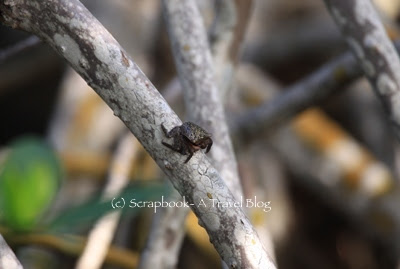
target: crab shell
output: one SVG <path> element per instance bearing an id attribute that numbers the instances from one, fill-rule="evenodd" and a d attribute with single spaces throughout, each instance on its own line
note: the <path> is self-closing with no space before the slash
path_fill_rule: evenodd
<path id="1" fill-rule="evenodd" d="M 184 122 L 180 127 L 181 134 L 186 137 L 189 141 L 190 142 L 196 145 L 209 138 L 211 138 L 211 134 L 205 131 L 204 129 L 197 125 L 191 122 Z"/>

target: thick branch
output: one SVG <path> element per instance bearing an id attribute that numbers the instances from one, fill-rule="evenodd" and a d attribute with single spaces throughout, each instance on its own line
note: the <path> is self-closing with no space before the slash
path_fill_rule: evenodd
<path id="1" fill-rule="evenodd" d="M 140 69 L 127 55 L 117 42 L 78 0 L 11 0 L 0 2 L 1 19 L 4 24 L 36 34 L 49 44 L 69 62 L 72 66 L 104 100 L 127 126 L 170 179 L 175 187 L 186 199 L 206 229 L 212 242 L 225 262 L 232 268 L 275 268 L 264 249 L 252 226 L 241 209 L 232 207 L 224 208 L 212 205 L 213 201 L 233 203 L 235 200 L 216 170 L 204 155 L 198 152 L 187 165 L 183 163 L 186 157 L 171 151 L 162 145 L 161 141 L 165 138 L 161 128 L 163 122 L 168 129 L 181 124 L 180 120 Z M 203 202 L 208 206 L 197 206 Z"/>
<path id="2" fill-rule="evenodd" d="M 201 17 L 194 1 L 188 1 L 166 0 L 163 1 L 166 20 L 181 84 L 184 90 L 184 94 L 185 102 L 189 118 L 203 126 L 213 134 L 214 143 L 212 152 L 212 158 L 216 166 L 225 180 L 225 182 L 238 200 L 242 197 L 242 192 L 240 186 L 240 182 L 233 148 L 230 140 L 223 106 L 217 86 L 211 54 L 204 25 Z M 271 261 L 268 261 L 269 258 L 257 265 L 257 267 L 264 267 L 273 266 Z M 249 264 L 245 266 L 250 268 L 257 263 Z M 237 225 L 234 223 L 226 223 L 226 225 Z M 248 253 L 242 253 L 246 256 L 251 257 Z"/>
<path id="3" fill-rule="evenodd" d="M 203 116 L 209 117 L 212 111 L 221 110 L 222 104 L 220 100 L 215 98 L 205 104 L 198 104 L 196 98 L 189 98 L 194 95 L 200 96 L 221 95 L 231 83 L 233 71 L 233 60 L 229 54 L 238 52 L 229 52 L 234 46 L 237 50 L 239 46 L 233 43 L 239 43 L 244 31 L 244 27 L 234 32 L 238 22 L 237 17 L 237 10 L 234 1 L 228 0 L 219 1 L 220 5 L 219 11 L 214 22 L 214 28 L 219 30 L 215 32 L 214 49 L 214 69 L 209 56 L 210 52 L 208 48 L 204 25 L 193 1 L 188 1 L 181 7 L 185 12 L 178 12 L 170 13 L 165 9 L 171 39 L 177 44 L 183 44 L 183 47 L 175 46 L 174 51 L 175 61 L 181 66 L 180 79 L 194 81 L 195 87 L 184 90 L 193 92 L 185 94 L 186 104 L 189 108 L 207 107 L 209 115 L 200 114 L 191 116 L 192 109 L 187 110 L 189 115 L 196 122 L 207 122 L 209 118 L 197 118 Z M 184 232 L 181 228 L 186 218 L 188 211 L 181 208 L 163 208 L 153 221 L 152 229 L 145 249 L 142 255 L 139 268 L 169 268 L 176 267 L 177 258 Z M 215 130 L 216 124 L 211 124 L 209 131 L 213 133 L 215 142 L 214 147 L 221 148 L 224 152 L 219 151 L 229 162 L 213 159 L 214 163 L 230 189 L 236 191 L 236 197 L 244 196 L 241 192 L 239 177 L 236 166 L 236 162 L 229 137 L 226 132 L 220 137 L 219 127 Z M 211 79 L 210 83 L 215 84 L 217 80 L 219 87 L 208 87 L 201 76 L 195 76 L 200 73 L 218 79 Z M 165 1 L 165 6 L 170 8 L 182 4 L 174 1 Z M 176 32 L 188 21 L 192 22 L 191 27 L 182 28 L 183 35 Z M 197 66 L 194 60 L 200 58 L 205 59 L 202 64 Z M 197 48 L 200 43 L 203 49 L 185 50 L 183 48 Z M 247 19 L 241 16 L 241 27 Z M 193 40 L 192 44 L 186 44 L 187 40 Z M 187 56 L 196 54 L 196 58 Z M 177 196 L 170 199 L 178 200 Z M 199 38 L 189 38 L 195 35 Z M 217 71 L 216 77 L 212 72 Z M 247 15 L 249 9 L 244 11 Z M 250 2 L 238 0 L 240 2 Z"/>
<path id="4" fill-rule="evenodd" d="M 339 1 L 325 0 L 327 6 L 336 23 L 340 28 L 348 44 L 357 58 L 364 72 L 384 106 L 391 120 L 398 139 L 400 138 L 400 60 L 381 22 L 377 13 L 369 0 L 343 0 Z"/>

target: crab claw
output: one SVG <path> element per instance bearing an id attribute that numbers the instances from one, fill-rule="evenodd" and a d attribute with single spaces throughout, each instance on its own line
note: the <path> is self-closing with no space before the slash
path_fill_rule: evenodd
<path id="1" fill-rule="evenodd" d="M 210 138 L 210 142 L 207 147 L 206 152 L 207 154 L 209 152 L 213 144 L 213 142 Z"/>

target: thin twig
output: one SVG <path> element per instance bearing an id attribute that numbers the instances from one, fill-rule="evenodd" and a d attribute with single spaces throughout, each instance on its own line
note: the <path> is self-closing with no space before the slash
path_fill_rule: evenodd
<path id="1" fill-rule="evenodd" d="M 77 263 L 76 268 L 79 269 L 93 269 L 100 268 L 102 265 L 113 237 L 119 221 L 121 213 L 121 211 L 116 211 L 105 215 L 97 221 L 94 227 L 89 234 L 87 243 L 83 252 Z M 120 141 L 110 168 L 108 181 L 103 194 L 103 199 L 110 199 L 118 195 L 129 182 L 129 174 L 133 160 L 138 148 L 134 138 L 131 133 L 127 133 Z"/>
<path id="2" fill-rule="evenodd" d="M 36 245 L 58 250 L 69 255 L 77 256 L 81 254 L 85 246 L 86 238 L 78 236 L 70 235 L 66 235 L 40 234 L 35 233 L 29 234 L 3 234 L 9 239 L 10 243 L 21 246 L 28 245 Z M 136 268 L 138 261 L 138 257 L 137 253 L 114 246 L 111 246 L 108 250 L 105 259 L 105 263 L 116 265 L 125 268 Z"/>
<path id="3" fill-rule="evenodd" d="M 111 35 L 106 30 L 78 0 L 12 0 L 0 3 L 0 20 L 6 25 L 37 34 L 67 60 L 71 65 L 105 101 L 136 137 L 168 177 L 180 194 L 184 196 L 208 233 L 212 242 L 223 259 L 232 268 L 275 268 L 248 219 L 241 208 L 212 206 L 214 200 L 223 203 L 234 203 L 235 199 L 216 170 L 202 152 L 195 154 L 188 163 L 184 164 L 185 157 L 163 146 L 162 141 L 165 137 L 161 127 L 163 123 L 167 129 L 183 124 L 140 69 L 130 58 Z M 208 206 L 199 206 L 203 202 Z"/>
<path id="4" fill-rule="evenodd" d="M 374 89 L 376 94 L 380 99 L 393 125 L 396 136 L 400 140 L 400 59 L 393 45 L 390 40 L 380 19 L 370 0 L 344 0 L 338 1 L 324 0 L 333 18 L 340 29 L 352 51 L 355 55 L 369 81 Z"/>
<path id="5" fill-rule="evenodd" d="M 30 48 L 37 45 L 41 43 L 40 39 L 36 36 L 33 35 L 29 37 L 1 51 L 0 52 L 0 63 L 13 56 L 21 52 L 26 49 Z"/>

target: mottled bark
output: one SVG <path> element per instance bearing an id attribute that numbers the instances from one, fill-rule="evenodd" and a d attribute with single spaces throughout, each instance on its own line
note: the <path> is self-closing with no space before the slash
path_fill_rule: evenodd
<path id="1" fill-rule="evenodd" d="M 186 109 L 189 120 L 195 122 L 211 133 L 214 141 L 213 148 L 210 152 L 214 164 L 223 177 L 229 188 L 238 200 L 242 194 L 241 186 L 238 173 L 236 161 L 226 122 L 223 104 L 221 101 L 215 77 L 215 72 L 210 49 L 203 21 L 194 1 L 190 0 L 184 2 L 176 0 L 164 0 L 163 7 L 176 64 L 183 91 Z"/>
<path id="2" fill-rule="evenodd" d="M 136 137 L 170 179 L 174 186 L 186 199 L 208 233 L 212 242 L 223 259 L 232 268 L 276 268 L 270 260 L 253 228 L 241 208 L 216 206 L 212 202 L 233 203 L 235 199 L 216 170 L 202 153 L 196 153 L 188 164 L 183 164 L 186 157 L 170 150 L 162 145 L 161 141 L 166 139 L 161 128 L 162 123 L 169 129 L 182 123 L 148 79 L 117 42 L 78 0 L 10 0 L 0 2 L 0 20 L 6 25 L 36 34 L 67 60 L 70 64 L 105 101 Z"/>
<path id="3" fill-rule="evenodd" d="M 213 135 L 214 145 L 210 154 L 214 164 L 237 199 L 243 196 L 241 189 L 235 158 L 225 122 L 222 101 L 218 96 L 223 96 L 232 81 L 233 67 L 239 47 L 249 13 L 251 1 L 243 1 L 223 0 L 218 2 L 217 15 L 212 27 L 211 42 L 213 46 L 214 61 L 212 61 L 204 24 L 194 1 L 187 1 L 183 3 L 176 1 L 165 1 L 165 15 L 169 29 L 170 38 L 176 46 L 173 47 L 175 60 L 178 66 L 180 80 L 186 85 L 190 84 L 195 86 L 185 89 L 185 101 L 188 115 L 190 119 L 207 127 Z M 140 262 L 140 268 L 172 268 L 176 267 L 178 253 L 184 231 L 179 228 L 179 224 L 183 224 L 186 218 L 187 210 L 179 208 L 166 208 L 154 220 L 157 224 L 153 223 L 153 228 Z M 238 10 L 237 4 L 241 4 L 247 7 L 243 10 Z M 178 5 L 181 12 L 168 12 L 178 9 Z M 204 82 L 205 77 L 210 81 Z M 164 247 L 168 241 L 168 248 Z M 207 124 L 212 120 L 214 120 L 211 124 Z"/>
<path id="4" fill-rule="evenodd" d="M 224 112 L 223 104 L 220 98 L 221 95 L 218 89 L 213 62 L 204 24 L 194 1 L 189 1 L 165 0 L 163 3 L 164 12 L 177 68 L 183 91 L 188 118 L 193 121 L 199 124 L 212 133 L 214 144 L 211 153 L 214 164 L 220 172 L 226 183 L 238 201 L 243 197 L 237 167 L 235 156 L 229 134 Z M 269 257 L 258 264 L 256 268 L 261 268 L 274 266 Z M 243 256 L 249 256 L 244 248 Z M 249 263 L 246 267 L 251 269 L 253 265 Z"/>
<path id="5" fill-rule="evenodd" d="M 394 127 L 397 138 L 400 140 L 400 60 L 398 55 L 386 32 L 380 19 L 370 0 L 324 0 L 332 16 L 339 27 L 347 42 L 360 64 L 364 72 L 374 89 L 376 94 L 382 102 Z"/>

